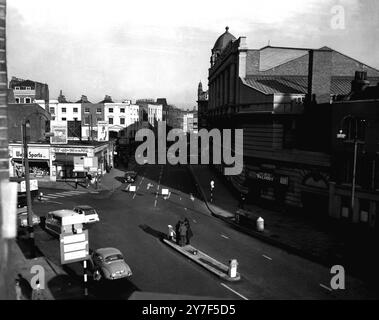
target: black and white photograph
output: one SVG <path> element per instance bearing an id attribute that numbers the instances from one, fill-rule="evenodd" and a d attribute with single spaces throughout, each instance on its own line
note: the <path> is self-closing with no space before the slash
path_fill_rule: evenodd
<path id="1" fill-rule="evenodd" d="M 190 1 L 156 0 L 0 0 L 0 300 L 123 301 L 131 305 L 136 319 L 221 316 L 227 319 L 239 316 L 244 301 L 310 300 L 315 301 L 375 301 L 379 298 L 379 2 L 374 0 L 196 0 Z"/>

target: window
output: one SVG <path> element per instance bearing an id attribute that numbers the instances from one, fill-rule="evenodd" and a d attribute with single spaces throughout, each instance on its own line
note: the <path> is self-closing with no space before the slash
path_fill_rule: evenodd
<path id="1" fill-rule="evenodd" d="M 123 125 L 125 124 L 125 118 L 120 118 L 120 124 Z"/>
<path id="2" fill-rule="evenodd" d="M 125 113 L 125 108 L 121 108 L 120 111 L 120 113 Z"/>
<path id="3" fill-rule="evenodd" d="M 54 114 L 55 112 L 55 108 L 54 107 L 50 107 L 49 109 L 51 114 Z"/>
<path id="4" fill-rule="evenodd" d="M 31 98 L 27 97 L 26 99 L 25 97 L 25 103 L 31 103 Z"/>
<path id="5" fill-rule="evenodd" d="M 96 111 L 96 113 L 101 114 L 102 111 L 101 108 L 97 108 Z"/>
<path id="6" fill-rule="evenodd" d="M 64 117 L 63 116 L 62 121 L 66 121 L 66 118 Z"/>
<path id="7" fill-rule="evenodd" d="M 360 218 L 359 222 L 364 224 L 369 222 L 369 218 L 370 202 L 367 200 L 361 200 L 359 201 L 360 207 Z"/>
<path id="8" fill-rule="evenodd" d="M 97 120 L 97 122 L 102 121 L 103 121 L 102 118 L 98 117 Z"/>
<path id="9" fill-rule="evenodd" d="M 90 113 L 90 108 L 85 108 L 85 113 Z"/>
<path id="10" fill-rule="evenodd" d="M 110 108 L 108 109 L 109 113 L 113 113 L 113 108 Z"/>
<path id="11" fill-rule="evenodd" d="M 15 98 L 16 103 L 20 104 L 18 103 L 20 103 L 20 98 Z"/>
<path id="12" fill-rule="evenodd" d="M 108 120 L 109 124 L 113 124 L 113 118 L 108 118 Z"/>
<path id="13" fill-rule="evenodd" d="M 31 90 L 31 87 L 25 87 L 25 90 Z"/>
<path id="14" fill-rule="evenodd" d="M 73 108 L 73 112 L 76 113 L 78 112 L 78 108 Z"/>
<path id="15" fill-rule="evenodd" d="M 21 87 L 17 86 L 13 89 L 18 90 L 20 90 L 20 88 Z"/>
<path id="16" fill-rule="evenodd" d="M 84 123 L 85 125 L 89 125 L 90 121 L 88 116 L 86 117 L 85 118 Z"/>
<path id="17" fill-rule="evenodd" d="M 62 113 L 66 113 L 66 108 L 62 108 Z"/>

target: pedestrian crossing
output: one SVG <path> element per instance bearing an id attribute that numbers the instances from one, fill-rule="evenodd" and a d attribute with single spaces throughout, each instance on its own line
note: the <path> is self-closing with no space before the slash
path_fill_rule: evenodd
<path id="1" fill-rule="evenodd" d="M 100 192 L 98 191 L 85 191 L 76 190 L 72 191 L 68 191 L 55 193 L 43 194 L 42 199 L 43 200 L 47 200 L 63 198 L 75 196 L 78 196 L 84 194 L 89 194 L 87 193 L 93 194 L 97 194 Z"/>

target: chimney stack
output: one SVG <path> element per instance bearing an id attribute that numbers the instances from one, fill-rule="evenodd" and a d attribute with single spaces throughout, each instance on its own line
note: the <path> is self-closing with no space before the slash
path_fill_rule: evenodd
<path id="1" fill-rule="evenodd" d="M 328 48 L 324 49 L 314 50 L 309 51 L 308 78 L 308 101 L 314 102 L 319 104 L 324 103 L 330 103 L 331 95 L 331 91 L 332 63 L 332 50 Z"/>
<path id="2" fill-rule="evenodd" d="M 367 72 L 365 71 L 356 71 L 355 74 L 355 78 L 352 82 L 352 87 L 351 91 L 354 93 L 358 93 L 362 92 L 368 87 L 370 83 L 367 79 Z"/>

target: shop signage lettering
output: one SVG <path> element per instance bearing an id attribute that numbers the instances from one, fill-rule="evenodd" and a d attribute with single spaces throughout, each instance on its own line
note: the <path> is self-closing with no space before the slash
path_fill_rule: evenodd
<path id="1" fill-rule="evenodd" d="M 47 149 L 33 149 L 29 148 L 28 153 L 28 158 L 31 159 L 41 159 L 48 160 L 49 158 L 49 150 Z M 23 158 L 23 152 L 21 151 L 21 147 L 20 149 L 13 149 L 13 158 Z"/>
<path id="2" fill-rule="evenodd" d="M 74 148 L 58 147 L 53 147 L 52 150 L 53 152 L 58 153 L 93 153 L 93 150 L 90 148 L 82 148 L 78 147 Z"/>
<path id="3" fill-rule="evenodd" d="M 273 182 L 274 181 L 274 177 L 273 175 L 269 173 L 259 172 L 260 173 L 256 173 L 256 178 L 262 180 Z"/>

